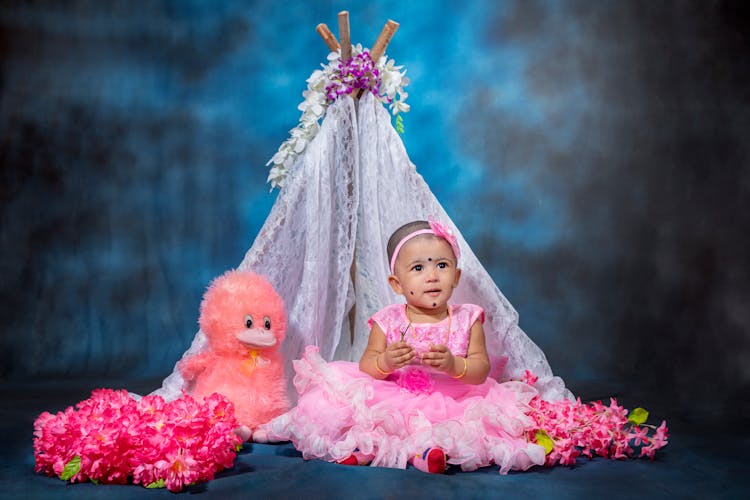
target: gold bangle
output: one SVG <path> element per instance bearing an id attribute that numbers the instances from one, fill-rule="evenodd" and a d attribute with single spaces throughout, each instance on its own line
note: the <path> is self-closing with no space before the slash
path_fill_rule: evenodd
<path id="1" fill-rule="evenodd" d="M 468 368 L 468 362 L 466 358 L 465 357 L 461 359 L 465 360 L 464 361 L 464 368 L 461 374 L 456 376 L 452 376 L 452 378 L 456 379 L 460 379 L 464 377 L 466 375 Z"/>
<path id="2" fill-rule="evenodd" d="M 375 366 L 377 371 L 382 374 L 387 376 L 388 375 L 389 375 L 394 372 L 388 372 L 384 371 L 380 368 L 378 360 L 379 358 L 379 354 L 378 354 L 375 359 Z"/>

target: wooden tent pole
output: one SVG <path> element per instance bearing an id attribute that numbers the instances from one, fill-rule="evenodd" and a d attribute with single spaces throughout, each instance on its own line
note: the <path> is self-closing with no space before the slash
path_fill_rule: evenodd
<path id="1" fill-rule="evenodd" d="M 399 27 L 399 23 L 389 19 L 384 26 L 370 52 L 371 57 L 374 63 L 377 64 L 378 60 L 382 57 L 391 39 Z"/>
<path id="2" fill-rule="evenodd" d="M 345 63 L 351 59 L 352 55 L 352 48 L 350 30 L 349 11 L 343 11 L 338 14 L 339 34 L 341 49 L 341 61 Z M 356 303 L 354 303 L 348 314 L 350 333 L 349 343 L 350 347 L 354 345 L 356 316 Z M 355 247 L 350 270 L 350 276 L 353 287 L 356 281 L 356 249 Z M 351 189 L 355 189 L 352 185 Z"/>
<path id="3" fill-rule="evenodd" d="M 316 30 L 321 37 L 329 48 L 332 53 L 338 50 L 340 46 L 335 36 L 324 22 L 317 25 Z"/>
<path id="4" fill-rule="evenodd" d="M 350 33 L 349 12 L 347 11 L 343 11 L 338 14 L 339 34 L 341 50 L 341 60 L 344 62 L 348 61 L 352 55 L 352 50 Z"/>
<path id="5" fill-rule="evenodd" d="M 382 57 L 389 43 L 399 26 L 399 23 L 389 19 L 384 26 L 370 52 L 371 58 L 374 64 L 377 64 L 378 60 Z M 364 89 L 359 89 L 354 96 L 358 99 L 362 96 Z"/>
<path id="6" fill-rule="evenodd" d="M 352 48 L 350 32 L 349 11 L 342 11 L 338 13 L 339 34 L 341 41 L 340 45 L 335 36 L 324 22 L 317 25 L 316 30 L 331 51 L 334 52 L 341 49 L 341 61 L 346 62 L 352 57 Z M 383 56 L 388 45 L 393 36 L 399 27 L 399 23 L 389 19 L 384 26 L 369 53 L 374 64 Z M 350 326 L 350 345 L 353 346 L 354 342 L 354 331 L 356 319 L 356 302 L 350 310 L 348 315 Z M 356 283 L 356 244 L 350 270 L 350 275 L 353 283 Z M 359 89 L 353 96 L 355 99 L 359 99 L 363 93 L 363 89 Z"/>

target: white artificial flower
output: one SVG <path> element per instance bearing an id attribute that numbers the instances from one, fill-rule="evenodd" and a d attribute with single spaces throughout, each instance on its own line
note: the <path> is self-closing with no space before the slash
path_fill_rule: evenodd
<path id="1" fill-rule="evenodd" d="M 404 113 L 409 112 L 411 106 L 407 104 L 402 100 L 394 100 L 391 106 L 393 115 L 396 115 L 400 113 Z"/>
<path id="2" fill-rule="evenodd" d="M 285 159 L 286 153 L 282 151 L 278 151 L 273 157 L 270 161 L 274 163 L 275 164 L 283 163 L 284 159 Z"/>
<path id="3" fill-rule="evenodd" d="M 298 139 L 294 147 L 294 151 L 296 154 L 300 154 L 305 148 L 307 144 L 306 140 L 302 138 Z"/>
<path id="4" fill-rule="evenodd" d="M 313 71 L 313 72 L 310 76 L 306 81 L 309 85 L 309 86 L 313 86 L 320 80 L 325 78 L 327 76 L 326 75 L 323 70 L 317 69 Z"/>

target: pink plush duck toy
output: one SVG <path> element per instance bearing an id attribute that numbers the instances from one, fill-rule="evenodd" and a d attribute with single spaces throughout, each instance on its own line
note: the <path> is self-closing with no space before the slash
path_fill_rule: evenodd
<path id="1" fill-rule="evenodd" d="M 208 350 L 180 361 L 178 367 L 186 381 L 191 395 L 200 400 L 217 391 L 234 403 L 236 417 L 243 426 L 237 431 L 244 440 L 249 440 L 255 428 L 286 411 L 289 407 L 283 361 L 279 349 L 286 332 L 286 317 L 283 301 L 265 277 L 250 272 L 234 270 L 228 272 L 212 281 L 202 300 L 199 324 L 208 341 Z"/>

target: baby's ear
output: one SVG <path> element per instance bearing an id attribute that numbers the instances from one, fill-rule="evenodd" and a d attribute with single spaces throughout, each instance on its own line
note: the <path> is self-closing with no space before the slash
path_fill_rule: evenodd
<path id="1" fill-rule="evenodd" d="M 460 280 L 461 274 L 461 269 L 459 268 L 456 269 L 456 274 L 453 286 L 453 288 L 456 288 L 458 285 Z"/>
<path id="2" fill-rule="evenodd" d="M 390 275 L 388 279 L 389 284 L 395 293 L 399 295 L 403 295 L 403 290 L 399 280 L 398 279 L 395 275 Z"/>

